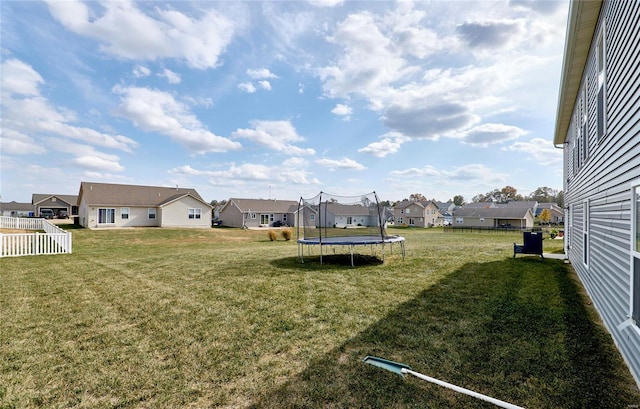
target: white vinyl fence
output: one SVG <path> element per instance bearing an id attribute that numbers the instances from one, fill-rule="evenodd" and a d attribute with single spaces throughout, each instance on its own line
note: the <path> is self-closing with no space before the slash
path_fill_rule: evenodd
<path id="1" fill-rule="evenodd" d="M 72 236 L 70 232 L 67 232 L 44 219 L 36 218 L 17 218 L 0 216 L 0 228 L 22 230 L 37 230 L 45 232 L 23 233 L 0 233 L 0 257 L 72 253 Z"/>

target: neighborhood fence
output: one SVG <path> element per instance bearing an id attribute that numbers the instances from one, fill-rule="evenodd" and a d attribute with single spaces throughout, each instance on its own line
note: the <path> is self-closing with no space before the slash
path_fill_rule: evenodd
<path id="1" fill-rule="evenodd" d="M 452 226 L 447 226 L 442 230 L 446 233 L 507 233 L 525 231 L 541 231 L 541 229 L 537 227 L 490 227 Z"/>
<path id="2" fill-rule="evenodd" d="M 32 233 L 0 233 L 0 257 L 35 255 L 58 254 L 72 253 L 72 236 L 70 232 L 67 232 L 44 219 L 24 218 L 17 218 L 0 216 L 0 228 L 6 229 L 23 230 L 39 230 Z"/>

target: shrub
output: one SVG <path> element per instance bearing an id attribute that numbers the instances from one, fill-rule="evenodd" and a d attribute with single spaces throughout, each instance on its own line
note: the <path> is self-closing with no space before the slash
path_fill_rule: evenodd
<path id="1" fill-rule="evenodd" d="M 283 228 L 281 232 L 283 238 L 288 241 L 291 240 L 292 236 L 292 229 L 290 228 Z"/>
<path id="2" fill-rule="evenodd" d="M 558 235 L 558 231 L 556 229 L 552 229 L 550 232 L 550 236 L 553 240 Z"/>
<path id="3" fill-rule="evenodd" d="M 269 230 L 268 233 L 269 239 L 272 241 L 276 241 L 277 237 L 277 236 L 274 230 Z"/>

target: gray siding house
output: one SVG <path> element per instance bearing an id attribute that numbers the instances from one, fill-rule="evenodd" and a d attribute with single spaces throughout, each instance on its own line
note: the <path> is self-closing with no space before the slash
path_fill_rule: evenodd
<path id="1" fill-rule="evenodd" d="M 637 382 L 640 386 L 640 63 L 640 0 L 628 1 L 572 1 L 570 7 L 554 139 L 555 146 L 564 148 L 565 240 L 565 251 Z"/>
<path id="2" fill-rule="evenodd" d="M 248 199 L 234 198 L 230 198 L 219 213 L 219 217 L 223 226 L 245 228 L 272 227 L 275 225 L 283 225 L 294 226 L 298 205 L 298 201 L 282 200 Z"/>
<path id="3" fill-rule="evenodd" d="M 516 229 L 520 230 L 531 229 L 534 223 L 534 217 L 530 208 L 522 207 L 508 207 L 500 208 L 490 207 L 486 208 L 470 207 L 464 207 L 454 210 L 453 217 L 453 227 L 468 227 L 494 229 L 495 228 Z"/>

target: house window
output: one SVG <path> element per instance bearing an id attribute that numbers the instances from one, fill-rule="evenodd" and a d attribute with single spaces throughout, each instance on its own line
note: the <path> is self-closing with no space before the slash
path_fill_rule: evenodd
<path id="1" fill-rule="evenodd" d="M 403 223 L 403 217 L 399 217 L 397 220 L 398 223 L 401 224 Z"/>
<path id="2" fill-rule="evenodd" d="M 407 223 L 411 226 L 414 226 L 415 224 L 415 219 L 413 218 L 409 218 L 409 223 Z"/>
<path id="3" fill-rule="evenodd" d="M 589 242 L 588 238 L 589 234 L 590 215 L 590 207 L 589 200 L 585 200 L 583 203 L 583 261 L 584 265 L 588 267 L 589 261 Z"/>
<path id="4" fill-rule="evenodd" d="M 410 214 L 410 210 L 408 207 L 406 210 L 406 214 Z"/>
<path id="5" fill-rule="evenodd" d="M 270 214 L 269 217 L 270 222 L 273 222 L 274 220 L 274 214 Z"/>
<path id="6" fill-rule="evenodd" d="M 456 224 L 463 224 L 464 222 L 464 221 L 463 217 L 457 217 L 456 220 Z"/>
<path id="7" fill-rule="evenodd" d="M 201 209 L 199 208 L 189 208 L 188 211 L 188 218 L 191 219 L 201 219 Z"/>
<path id="8" fill-rule="evenodd" d="M 252 219 L 256 219 L 256 213 L 249 213 L 249 218 Z"/>
<path id="9" fill-rule="evenodd" d="M 283 222 L 287 222 L 287 214 L 285 213 L 282 218 Z"/>
<path id="10" fill-rule="evenodd" d="M 588 125 L 587 127 L 588 119 L 588 88 L 587 83 L 585 78 L 585 85 L 583 86 L 582 99 L 582 103 L 581 105 L 582 109 L 582 113 L 581 117 L 582 121 L 581 126 L 582 145 L 583 153 L 582 151 L 583 158 L 583 162 L 587 160 L 589 155 L 589 148 Z"/>
<path id="11" fill-rule="evenodd" d="M 604 38 L 604 28 L 600 30 L 598 37 L 596 49 L 597 59 L 597 98 L 596 102 L 597 106 L 597 129 L 598 141 L 606 134 L 606 108 L 605 104 L 606 100 L 606 52 Z"/>
<path id="12" fill-rule="evenodd" d="M 481 219 L 480 217 L 480 222 L 482 222 L 482 224 L 485 220 L 486 219 L 482 217 Z"/>
<path id="13" fill-rule="evenodd" d="M 115 209 L 113 208 L 99 208 L 98 211 L 98 224 L 115 224 Z"/>
<path id="14" fill-rule="evenodd" d="M 121 208 L 121 219 L 129 219 L 130 210 L 128 207 L 125 207 Z"/>
<path id="15" fill-rule="evenodd" d="M 632 189 L 632 229 L 631 280 L 631 308 L 630 315 L 636 326 L 640 327 L 640 179 Z"/>
<path id="16" fill-rule="evenodd" d="M 263 224 L 269 224 L 269 215 L 267 214 L 261 214 L 260 219 L 260 223 Z"/>
<path id="17" fill-rule="evenodd" d="M 156 209 L 154 208 L 148 208 L 148 219 L 155 219 L 156 217 Z"/>
<path id="18" fill-rule="evenodd" d="M 309 219 L 312 221 L 316 220 L 315 219 L 315 213 L 314 215 L 313 213 L 309 215 Z"/>

